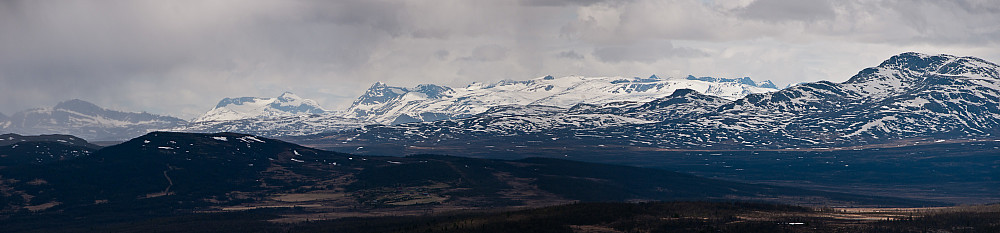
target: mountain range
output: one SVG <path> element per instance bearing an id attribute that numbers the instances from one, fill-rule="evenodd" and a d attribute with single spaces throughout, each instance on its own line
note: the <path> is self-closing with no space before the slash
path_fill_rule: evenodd
<path id="1" fill-rule="evenodd" d="M 386 143 L 433 147 L 460 138 L 464 144 L 477 140 L 524 141 L 558 141 L 639 146 L 666 149 L 729 149 L 845 148 L 904 140 L 991 138 L 997 134 L 1000 123 L 998 69 L 996 64 L 978 58 L 947 55 L 930 55 L 910 52 L 894 56 L 875 67 L 864 69 L 842 84 L 825 81 L 800 84 L 779 90 L 769 81 L 758 83 L 748 78 L 733 79 L 705 77 L 661 78 L 654 75 L 647 78 L 548 76 L 529 80 L 471 84 L 461 89 L 424 83 L 413 88 L 394 87 L 380 82 L 373 85 L 345 111 L 325 110 L 314 101 L 287 92 L 276 98 L 243 97 L 222 99 L 212 110 L 190 122 L 173 117 L 108 110 L 80 100 L 65 101 L 50 109 L 33 109 L 0 118 L 1 131 L 25 134 L 70 134 L 92 140 L 123 140 L 156 130 L 187 132 L 236 132 L 275 137 L 294 137 L 304 143 L 361 145 Z"/>
<path id="2" fill-rule="evenodd" d="M 493 107 L 509 105 L 541 105 L 559 107 L 569 107 L 579 104 L 604 104 L 623 101 L 646 102 L 667 96 L 677 89 L 694 89 L 706 94 L 728 99 L 737 99 L 752 93 L 763 93 L 778 90 L 767 80 L 761 87 L 749 78 L 727 79 L 706 77 L 696 78 L 692 76 L 682 79 L 662 79 L 653 75 L 647 78 L 597 77 L 571 76 L 558 78 L 549 76 L 523 81 L 502 81 L 495 83 L 474 83 L 464 88 L 453 88 L 427 84 L 411 88 L 394 87 L 381 83 L 374 84 L 345 111 L 346 117 L 361 119 L 387 125 L 463 118 L 484 112 Z"/>
<path id="3" fill-rule="evenodd" d="M 11 117 L 0 116 L 0 131 L 24 134 L 70 134 L 97 141 L 121 141 L 157 130 L 210 133 L 215 132 L 236 132 L 275 137 L 299 136 L 353 129 L 372 124 L 394 124 L 462 118 L 482 113 L 493 107 L 529 104 L 567 107 L 579 103 L 602 104 L 620 101 L 647 101 L 665 96 L 680 88 L 694 88 L 710 95 L 733 99 L 750 94 L 777 90 L 769 80 L 758 84 L 749 78 L 732 79 L 703 77 L 695 77 L 662 79 L 654 75 L 647 78 L 597 77 L 572 76 L 559 78 L 549 76 L 525 81 L 502 81 L 490 84 L 474 83 L 464 88 L 454 88 L 429 84 L 418 85 L 414 88 L 392 87 L 380 82 L 376 83 L 362 95 L 347 110 L 333 111 L 324 109 L 313 100 L 300 97 L 290 92 L 286 92 L 275 98 L 248 97 L 224 98 L 213 109 L 190 121 L 171 117 L 107 110 L 85 101 L 75 100 L 64 102 L 51 109 L 34 109 L 18 113 Z"/>
<path id="4" fill-rule="evenodd" d="M 511 220 L 510 208 L 523 209 L 579 202 L 639 202 L 618 207 L 648 213 L 653 202 L 696 200 L 717 202 L 687 206 L 715 206 L 709 213 L 730 206 L 763 215 L 759 210 L 789 207 L 742 204 L 738 201 L 774 202 L 812 206 L 909 207 L 997 203 L 1000 139 L 1000 65 L 977 58 L 903 52 L 840 83 L 824 81 L 798 84 L 778 91 L 771 82 L 703 77 L 667 78 L 544 77 L 530 80 L 471 85 L 462 89 L 427 84 L 408 89 L 376 83 L 346 111 L 328 111 L 311 101 L 287 92 L 276 98 L 227 98 L 203 116 L 190 121 L 165 116 L 109 110 L 81 100 L 66 101 L 48 109 L 35 109 L 0 117 L 3 132 L 42 132 L 40 136 L 0 134 L 0 223 L 6 231 L 96 231 L 111 223 L 120 231 L 141 231 L 133 226 L 194 221 L 220 231 L 255 228 L 226 219 L 252 219 L 256 223 L 292 224 L 319 219 L 337 219 L 355 230 L 386 223 L 405 231 L 430 230 L 432 225 L 453 225 L 446 229 L 473 229 L 475 225 L 451 221 L 476 216 Z M 639 222 L 708 222 L 707 218 L 661 212 Z M 588 208 L 588 204 L 550 207 L 536 211 L 565 214 Z M 449 222 L 413 222 L 396 216 L 428 216 L 443 212 L 456 214 L 436 216 Z M 844 217 L 830 223 L 856 222 L 863 217 L 838 210 L 819 211 Z M 803 216 L 816 216 L 804 207 L 785 219 L 813 227 Z M 114 140 L 140 134 L 108 147 L 92 144 L 86 139 Z M 716 225 L 732 225 L 752 217 L 741 212 Z M 985 213 L 981 227 L 995 226 L 995 211 Z M 883 216 L 906 222 L 904 215 Z M 576 219 L 561 223 L 576 226 L 581 229 Z M 742 225 L 732 231 L 752 231 Z M 66 131 L 79 136 L 52 134 Z M 767 220 L 760 226 L 780 224 Z"/>
<path id="5" fill-rule="evenodd" d="M 460 119 L 393 125 L 375 125 L 348 131 L 315 135 L 328 143 L 391 144 L 418 146 L 440 146 L 499 142 L 559 141 L 564 144 L 640 146 L 667 149 L 709 149 L 740 150 L 747 149 L 846 148 L 905 140 L 952 139 L 989 139 L 1000 133 L 1000 67 L 993 63 L 973 57 L 904 53 L 892 57 L 878 66 L 864 69 L 843 84 L 825 81 L 801 84 L 774 92 L 756 93 L 734 100 L 704 94 L 694 90 L 676 90 L 671 95 L 651 101 L 630 101 L 601 104 L 577 104 L 571 107 L 531 105 L 511 107 L 495 107 L 483 113 Z"/>

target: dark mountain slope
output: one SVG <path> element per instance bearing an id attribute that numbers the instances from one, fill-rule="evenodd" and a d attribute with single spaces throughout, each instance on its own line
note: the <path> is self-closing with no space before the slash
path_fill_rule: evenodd
<path id="1" fill-rule="evenodd" d="M 275 140 L 240 134 L 196 134 L 155 132 L 96 152 L 89 156 L 34 166 L 19 166 L 0 169 L 3 210 L 8 214 L 41 211 L 85 210 L 95 208 L 131 208 L 126 211 L 141 211 L 143 205 L 158 206 L 169 203 L 170 212 L 213 211 L 279 206 L 311 205 L 313 212 L 353 212 L 387 208 L 472 208 L 546 205 L 574 201 L 684 200 L 715 200 L 734 199 L 819 204 L 912 206 L 934 204 L 929 202 L 842 194 L 721 181 L 655 169 L 596 164 L 553 159 L 491 160 L 429 155 L 402 157 L 359 156 L 317 150 Z"/>
<path id="2" fill-rule="evenodd" d="M 40 164 L 86 156 L 97 150 L 101 147 L 74 136 L 64 135 L 53 135 L 25 136 L 14 134 L 4 134 L 0 136 L 0 168 L 30 164 Z"/>

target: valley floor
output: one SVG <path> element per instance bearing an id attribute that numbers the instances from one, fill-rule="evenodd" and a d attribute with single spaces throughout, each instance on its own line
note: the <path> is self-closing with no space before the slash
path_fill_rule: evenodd
<path id="1" fill-rule="evenodd" d="M 996 232 L 1000 231 L 1000 205 L 985 205 L 927 208 L 816 208 L 785 205 L 738 202 L 655 202 L 651 203 L 576 203 L 533 209 L 478 211 L 459 211 L 411 216 L 357 217 L 343 217 L 330 220 L 310 220 L 288 221 L 287 217 L 301 214 L 298 208 L 262 209 L 230 212 L 175 215 L 121 222 L 90 222 L 86 224 L 58 224 L 50 219 L 21 218 L 18 222 L 2 221 L 6 231 L 19 232 Z"/>
<path id="2" fill-rule="evenodd" d="M 390 155 L 409 154 L 442 154 L 468 157 L 514 159 L 526 157 L 542 157 L 662 169 L 692 174 L 703 177 L 733 181 L 867 195 L 887 196 L 962 204 L 980 204 L 1000 202 L 1000 182 L 995 178 L 1000 176 L 1000 140 L 949 140 L 914 139 L 852 148 L 795 148 L 776 150 L 684 150 L 622 145 L 580 145 L 551 142 L 533 144 L 521 142 L 472 142 L 468 145 L 407 146 L 391 145 L 366 145 L 362 147 L 354 145 L 308 144 L 313 147 L 358 154 Z"/>

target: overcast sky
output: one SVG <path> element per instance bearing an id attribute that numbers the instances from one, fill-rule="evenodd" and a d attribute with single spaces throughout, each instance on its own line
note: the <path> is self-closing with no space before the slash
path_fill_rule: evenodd
<path id="1" fill-rule="evenodd" d="M 344 108 L 376 80 L 400 87 L 431 83 L 462 87 L 474 81 L 491 82 L 507 79 L 521 80 L 550 75 L 683 77 L 687 75 L 723 77 L 751 77 L 757 81 L 772 80 L 779 85 L 819 80 L 844 81 L 864 67 L 874 66 L 892 55 L 910 51 L 980 57 L 997 63 L 1000 59 L 1000 4 L 995 0 L 904 0 L 894 1 L 860 0 L 474 0 L 451 1 L 445 0 L 380 1 L 374 0 L 301 1 L 200 1 L 72 1 L 0 1 L 0 113 L 9 114 L 32 107 L 49 107 L 62 100 L 78 98 L 114 109 L 173 115 L 190 119 L 212 108 L 220 98 L 243 96 L 274 97 L 287 90 L 318 101 L 329 109 Z"/>

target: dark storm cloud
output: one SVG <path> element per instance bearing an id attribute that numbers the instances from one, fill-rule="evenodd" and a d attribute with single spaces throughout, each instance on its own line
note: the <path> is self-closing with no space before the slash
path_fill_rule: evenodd
<path id="1" fill-rule="evenodd" d="M 173 87 L 214 94 L 235 93 L 242 89 L 256 89 L 250 76 L 271 72 L 289 74 L 285 81 L 294 82 L 312 81 L 316 77 L 294 77 L 295 71 L 325 69 L 347 72 L 367 62 L 372 51 L 378 44 L 401 34 L 403 30 L 397 18 L 399 7 L 393 3 L 371 1 L 199 2 L 173 1 L 152 2 L 136 1 L 12 1 L 3 3 L 0 18 L 0 69 L 1 91 L 10 95 L 28 98 L 4 98 L 4 107 L 18 109 L 39 106 L 70 98 L 83 98 L 99 102 L 118 102 L 122 104 L 146 104 L 128 102 L 141 100 L 121 98 L 135 91 L 146 91 Z M 211 71 L 210 77 L 178 74 Z M 222 95 L 206 98 L 210 103 Z M 169 90 L 161 90 L 168 96 Z"/>
<path id="2" fill-rule="evenodd" d="M 274 96 L 289 90 L 334 109 L 348 103 L 376 80 L 402 86 L 430 83 L 461 86 L 471 82 L 529 78 L 544 75 L 633 75 L 669 72 L 675 76 L 749 73 L 785 83 L 846 78 L 865 66 L 905 50 L 976 56 L 999 61 L 1000 5 L 991 0 L 932 1 L 712 0 L 489 0 L 478 1 L 364 0 L 313 1 L 309 0 L 218 0 L 208 1 L 98 0 L 0 1 L 0 94 L 0 111 L 8 114 L 31 107 L 50 106 L 62 100 L 77 98 L 124 110 L 172 114 L 189 118 L 208 110 L 222 97 L 249 96 Z"/>

